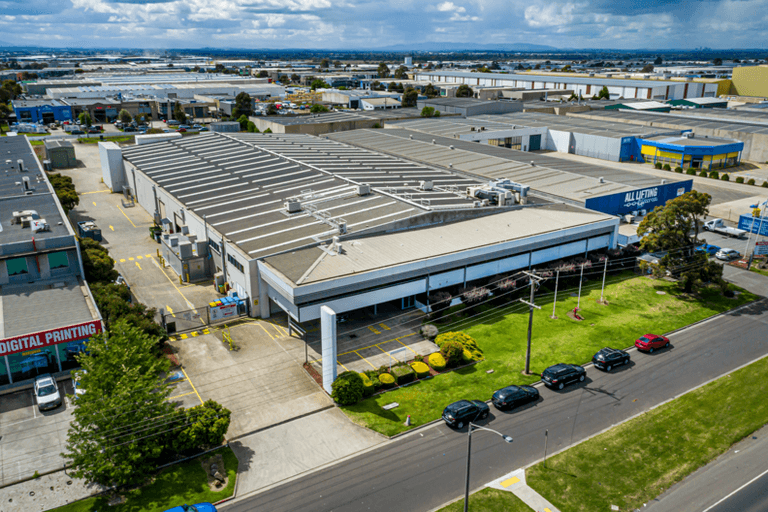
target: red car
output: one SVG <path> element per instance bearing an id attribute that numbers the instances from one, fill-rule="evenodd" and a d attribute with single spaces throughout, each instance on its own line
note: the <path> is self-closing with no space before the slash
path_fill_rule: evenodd
<path id="1" fill-rule="evenodd" d="M 651 334 L 645 334 L 635 341 L 635 346 L 638 350 L 652 353 L 656 348 L 668 347 L 670 343 L 668 337 Z"/>

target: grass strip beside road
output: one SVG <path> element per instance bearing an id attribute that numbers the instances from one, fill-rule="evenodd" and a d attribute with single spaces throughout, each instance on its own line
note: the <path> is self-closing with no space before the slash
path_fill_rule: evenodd
<path id="1" fill-rule="evenodd" d="M 676 283 L 644 277 L 631 277 L 627 273 L 610 278 L 604 294 L 609 305 L 600 305 L 600 279 L 585 282 L 581 300 L 581 312 L 586 321 L 576 322 L 565 315 L 577 305 L 577 299 L 562 291 L 566 286 L 561 278 L 557 306 L 558 320 L 552 320 L 552 294 L 544 287 L 537 292 L 536 302 L 543 309 L 534 311 L 531 368 L 532 372 L 539 373 L 549 366 L 561 362 L 581 364 L 589 362 L 595 352 L 603 347 L 626 348 L 641 334 L 669 332 L 757 299 L 755 295 L 744 291 L 735 298 L 724 298 L 717 287 L 702 289 L 698 298 L 682 296 Z M 460 399 L 488 400 L 494 390 L 513 384 L 529 384 L 539 380 L 539 376 L 527 377 L 522 375 L 527 343 L 528 310 L 514 300 L 496 311 L 515 310 L 511 313 L 494 315 L 467 324 L 453 325 L 458 319 L 453 315 L 443 325 L 437 324 L 441 331 L 463 330 L 476 339 L 486 359 L 475 365 L 369 398 L 355 405 L 341 408 L 355 422 L 388 436 L 396 434 L 439 418 L 445 405 Z M 397 408 L 385 412 L 381 407 L 392 402 L 400 403 Z M 412 427 L 404 426 L 407 415 L 411 415 Z M 573 282 L 566 285 L 570 293 Z"/>
<path id="2" fill-rule="evenodd" d="M 622 511 L 642 509 L 644 504 L 657 497 L 670 487 L 726 451 L 731 446 L 768 423 L 768 358 L 764 358 L 561 453 L 547 460 L 547 468 L 540 463 L 528 469 L 526 478 L 528 484 L 563 512 L 608 512 L 614 504 Z"/>
<path id="3" fill-rule="evenodd" d="M 204 455 L 206 459 L 218 453 L 222 454 L 228 478 L 228 485 L 220 491 L 212 492 L 208 486 L 206 474 L 202 467 L 199 457 L 164 469 L 155 478 L 153 482 L 141 488 L 122 493 L 126 499 L 125 503 L 114 506 L 108 506 L 108 497 L 104 496 L 89 498 L 54 509 L 53 512 L 92 512 L 109 510 L 116 512 L 160 512 L 185 503 L 190 505 L 203 502 L 216 502 L 231 497 L 234 493 L 238 461 L 232 450 L 228 446 Z"/>
<path id="4" fill-rule="evenodd" d="M 78 143 L 91 144 L 95 144 L 99 142 L 131 143 L 135 142 L 134 136 L 111 136 L 105 135 L 103 140 L 97 137 L 89 138 L 82 137 L 77 139 Z"/>
<path id="5" fill-rule="evenodd" d="M 469 509 L 473 511 L 494 512 L 533 512 L 533 510 L 511 492 L 492 488 L 486 488 L 471 495 L 469 501 Z M 439 512 L 462 512 L 464 509 L 464 502 L 463 498 L 439 510 Z"/>

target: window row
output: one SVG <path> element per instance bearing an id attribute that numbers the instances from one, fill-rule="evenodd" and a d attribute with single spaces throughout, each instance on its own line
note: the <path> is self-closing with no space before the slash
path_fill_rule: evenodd
<path id="1" fill-rule="evenodd" d="M 20 275 L 29 273 L 28 263 L 26 257 L 19 257 L 6 260 L 6 266 L 9 277 L 10 276 Z M 51 253 L 47 254 L 49 269 L 52 270 L 69 267 L 69 260 L 66 252 L 64 251 Z"/>

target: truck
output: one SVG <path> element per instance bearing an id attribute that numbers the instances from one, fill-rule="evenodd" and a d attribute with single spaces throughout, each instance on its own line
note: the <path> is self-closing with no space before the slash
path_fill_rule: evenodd
<path id="1" fill-rule="evenodd" d="M 703 229 L 707 231 L 711 231 L 727 236 L 737 238 L 742 238 L 747 232 L 747 231 L 740 229 L 726 226 L 723 220 L 718 218 L 708 221 L 703 224 Z"/>

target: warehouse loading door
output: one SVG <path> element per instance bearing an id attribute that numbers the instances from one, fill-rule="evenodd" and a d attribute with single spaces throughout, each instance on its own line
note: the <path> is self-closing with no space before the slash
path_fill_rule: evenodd
<path id="1" fill-rule="evenodd" d="M 541 149 L 541 136 L 542 135 L 539 134 L 535 135 L 531 135 L 529 141 L 529 151 L 536 151 Z"/>

